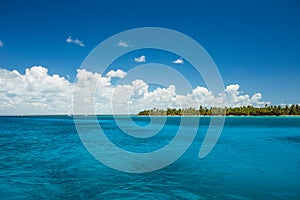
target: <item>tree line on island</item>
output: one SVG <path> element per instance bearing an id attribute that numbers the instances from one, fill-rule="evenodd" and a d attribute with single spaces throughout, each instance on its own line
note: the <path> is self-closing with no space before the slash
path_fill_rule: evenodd
<path id="1" fill-rule="evenodd" d="M 218 115 L 249 116 L 267 116 L 294 115 L 300 115 L 300 108 L 299 104 L 287 106 L 289 105 L 284 106 L 268 105 L 267 104 L 263 107 L 246 106 L 236 107 L 224 107 L 226 108 L 213 107 L 209 108 L 201 106 L 197 109 L 190 107 L 191 108 L 181 109 L 170 108 L 164 109 L 158 109 L 156 108 L 142 111 L 137 114 L 140 115 L 201 115 L 205 116 Z"/>

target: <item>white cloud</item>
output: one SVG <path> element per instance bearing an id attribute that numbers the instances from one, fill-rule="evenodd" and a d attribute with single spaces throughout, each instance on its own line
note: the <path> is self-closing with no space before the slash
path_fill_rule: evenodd
<path id="1" fill-rule="evenodd" d="M 240 90 L 239 84 L 228 85 L 225 90 L 226 96 L 218 95 L 214 94 L 205 87 L 198 86 L 189 93 L 185 95 L 181 95 L 177 94 L 175 85 L 170 85 L 166 87 L 160 87 L 154 90 L 150 91 L 147 83 L 142 80 L 137 79 L 128 84 L 122 85 L 113 85 L 111 82 L 111 77 L 120 77 L 127 73 L 121 70 L 111 71 L 105 76 L 82 69 L 77 70 L 77 84 L 72 83 L 68 80 L 56 74 L 50 75 L 47 69 L 41 66 L 35 66 L 28 69 L 22 74 L 15 70 L 11 71 L 4 69 L 0 69 L 0 115 L 4 115 L 11 114 L 15 115 L 22 114 L 65 114 L 72 110 L 72 97 L 75 101 L 79 108 L 76 113 L 83 113 L 87 110 L 89 110 L 95 101 L 95 112 L 101 114 L 108 114 L 113 112 L 121 114 L 127 113 L 127 109 L 132 113 L 136 113 L 142 110 L 152 108 L 186 108 L 191 107 L 198 108 L 200 105 L 208 107 L 212 105 L 217 105 L 226 98 L 226 106 L 231 107 L 249 105 L 258 106 L 262 106 L 269 102 L 262 101 L 262 93 L 256 93 L 253 95 L 243 94 Z M 73 89 L 80 90 L 80 94 L 73 98 Z"/>
<path id="2" fill-rule="evenodd" d="M 123 77 L 125 77 L 127 73 L 119 69 L 115 71 L 113 70 L 109 71 L 106 75 L 108 77 L 125 78 Z"/>
<path id="3" fill-rule="evenodd" d="M 129 47 L 129 44 L 127 42 L 123 41 L 119 41 L 118 46 L 123 47 Z"/>
<path id="4" fill-rule="evenodd" d="M 84 47 L 85 45 L 83 42 L 78 39 L 72 39 L 72 38 L 70 35 L 66 40 L 67 43 L 73 43 L 77 45 L 77 46 Z"/>
<path id="5" fill-rule="evenodd" d="M 0 69 L 0 102 L 2 102 L 0 105 L 0 114 L 37 114 L 50 113 L 54 114 L 64 110 L 71 110 L 71 101 L 70 97 L 72 93 L 71 83 L 65 79 L 65 78 L 55 74 L 50 76 L 47 69 L 40 66 L 35 66 L 26 70 L 24 76 L 15 70 L 11 71 L 4 69 Z"/>
<path id="6" fill-rule="evenodd" d="M 180 59 L 177 59 L 173 61 L 172 62 L 172 63 L 177 64 L 183 64 L 184 62 L 182 58 L 178 58 Z"/>
<path id="7" fill-rule="evenodd" d="M 137 58 L 134 58 L 134 61 L 139 63 L 146 62 L 146 57 L 143 55 Z"/>
<path id="8" fill-rule="evenodd" d="M 259 106 L 264 105 L 270 103 L 268 102 L 260 102 L 261 97 L 262 99 L 262 94 L 260 93 L 255 93 L 251 98 L 248 94 L 242 95 L 239 89 L 241 87 L 237 84 L 233 84 L 226 87 L 225 91 L 226 93 L 226 102 L 228 102 L 228 107 L 242 106 L 247 105 L 254 105 Z"/>
<path id="9" fill-rule="evenodd" d="M 3 47 L 4 45 L 4 44 L 0 39 L 0 47 Z"/>

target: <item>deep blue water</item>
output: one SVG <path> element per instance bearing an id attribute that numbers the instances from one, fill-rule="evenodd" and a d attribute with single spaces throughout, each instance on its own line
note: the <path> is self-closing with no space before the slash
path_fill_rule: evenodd
<path id="1" fill-rule="evenodd" d="M 201 118 L 199 131 L 193 143 L 185 154 L 178 160 L 169 166 L 158 171 L 141 174 L 133 174 L 121 172 L 110 168 L 97 161 L 84 147 L 78 135 L 72 117 L 48 116 L 46 117 L 0 117 L 0 199 L 138 199 L 142 198 L 149 199 L 300 199 L 300 117 L 226 117 L 226 122 L 221 137 L 211 153 L 203 159 L 198 158 L 199 149 L 205 135 L 210 118 L 206 117 Z M 163 131 L 150 139 L 137 140 L 122 133 L 110 116 L 101 116 L 99 120 L 108 137 L 116 144 L 125 149 L 136 152 L 151 151 L 166 145 L 174 136 L 180 120 L 180 117 L 169 117 Z M 137 124 L 146 125 L 150 119 L 146 117 L 133 117 Z"/>

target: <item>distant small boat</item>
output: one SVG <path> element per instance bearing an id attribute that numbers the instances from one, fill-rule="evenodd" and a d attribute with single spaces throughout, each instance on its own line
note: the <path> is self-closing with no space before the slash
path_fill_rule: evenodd
<path id="1" fill-rule="evenodd" d="M 67 116 L 71 117 L 72 115 L 71 116 L 70 112 L 69 110 Z"/>

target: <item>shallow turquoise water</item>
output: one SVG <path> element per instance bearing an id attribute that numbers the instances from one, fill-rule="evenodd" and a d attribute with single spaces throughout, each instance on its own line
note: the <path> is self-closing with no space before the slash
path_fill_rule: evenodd
<path id="1" fill-rule="evenodd" d="M 50 116 L 46 117 L 0 117 L 0 199 L 126 199 L 137 199 L 141 198 L 152 199 L 300 199 L 300 117 L 228 117 L 221 136 L 217 144 L 211 153 L 203 159 L 198 158 L 199 149 L 205 135 L 210 118 L 208 117 L 201 118 L 199 131 L 194 142 L 185 154 L 173 164 L 161 170 L 144 174 L 132 174 L 120 172 L 109 168 L 102 164 L 89 154 L 81 142 L 78 135 L 72 117 Z M 127 150 L 138 152 L 152 151 L 167 144 L 174 136 L 180 120 L 180 117 L 169 117 L 163 130 L 151 139 L 135 139 L 121 132 L 110 116 L 101 116 L 99 120 L 107 135 L 115 144 Z M 137 124 L 146 125 L 150 119 L 146 117 L 133 117 Z"/>

